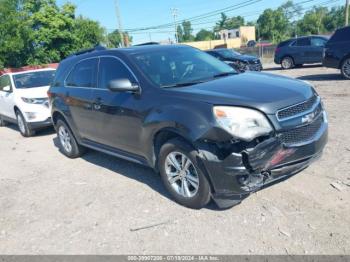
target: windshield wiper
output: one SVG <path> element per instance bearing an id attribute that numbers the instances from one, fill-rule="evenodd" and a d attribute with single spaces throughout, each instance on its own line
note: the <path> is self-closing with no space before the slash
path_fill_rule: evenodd
<path id="1" fill-rule="evenodd" d="M 212 77 L 214 78 L 225 77 L 230 75 L 234 75 L 238 73 L 236 72 L 232 71 L 230 72 L 226 72 L 217 74 Z"/>
<path id="2" fill-rule="evenodd" d="M 160 87 L 165 88 L 180 87 L 190 86 L 193 85 L 205 82 L 206 81 L 192 81 L 194 82 L 189 82 L 179 83 L 168 85 L 163 85 Z"/>

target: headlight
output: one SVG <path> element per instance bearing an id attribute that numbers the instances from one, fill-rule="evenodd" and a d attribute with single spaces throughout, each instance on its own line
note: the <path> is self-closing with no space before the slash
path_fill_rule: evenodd
<path id="1" fill-rule="evenodd" d="M 217 106 L 213 108 L 214 115 L 219 125 L 229 132 L 235 137 L 249 142 L 255 138 L 260 136 L 269 134 L 273 130 L 270 124 L 266 118 L 263 114 L 256 110 L 245 108 L 239 107 L 221 106 Z"/>
<path id="2" fill-rule="evenodd" d="M 48 98 L 26 98 L 22 97 L 22 99 L 25 103 L 34 104 L 46 104 L 44 103 L 48 101 Z"/>

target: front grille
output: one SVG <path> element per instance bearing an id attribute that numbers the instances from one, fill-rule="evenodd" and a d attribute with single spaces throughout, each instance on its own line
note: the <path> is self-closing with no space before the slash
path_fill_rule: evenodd
<path id="1" fill-rule="evenodd" d="M 277 116 L 279 120 L 282 120 L 299 114 L 309 110 L 311 109 L 317 100 L 317 96 L 314 95 L 313 97 L 306 101 L 280 110 L 277 112 Z"/>
<path id="2" fill-rule="evenodd" d="M 324 120 L 323 115 L 321 115 L 313 122 L 308 125 L 307 125 L 290 130 L 281 133 L 279 137 L 280 141 L 285 144 L 296 144 L 306 142 L 312 140 L 320 129 Z"/>

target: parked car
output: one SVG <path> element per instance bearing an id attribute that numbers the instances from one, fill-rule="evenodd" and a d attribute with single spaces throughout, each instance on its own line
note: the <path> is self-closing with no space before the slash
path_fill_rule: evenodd
<path id="1" fill-rule="evenodd" d="M 200 208 L 206 205 L 212 197 L 221 209 L 232 206 L 262 187 L 286 178 L 299 172 L 320 156 L 327 140 L 327 118 L 319 96 L 311 86 L 305 82 L 271 74 L 252 72 L 239 74 L 226 64 L 199 50 L 188 46 L 150 45 L 106 50 L 90 50 L 83 54 L 73 55 L 60 63 L 53 83 L 48 93 L 52 110 L 52 118 L 58 137 L 60 151 L 71 159 L 81 156 L 87 147 L 150 167 L 159 172 L 166 188 L 177 202 L 190 208 Z"/>
<path id="2" fill-rule="evenodd" d="M 325 45 L 328 40 L 328 37 L 322 36 L 308 36 L 306 37 L 302 37 L 290 39 L 286 41 L 280 42 L 275 50 L 275 54 L 274 61 L 276 64 L 280 64 L 283 69 L 290 69 L 294 67 L 302 66 L 303 64 L 307 64 L 322 63 L 323 49 Z"/>
<path id="3" fill-rule="evenodd" d="M 219 48 L 221 49 L 217 49 L 207 50 L 206 52 L 211 55 L 222 61 L 223 61 L 239 72 L 252 71 L 261 71 L 263 68 L 260 59 L 254 56 L 240 54 L 239 52 L 232 50 L 234 49 Z"/>
<path id="4" fill-rule="evenodd" d="M 340 69 L 341 73 L 346 79 L 350 79 L 350 26 L 348 26 L 337 30 L 326 44 L 324 52 L 323 65 L 327 67 L 335 68 Z"/>
<path id="5" fill-rule="evenodd" d="M 47 92 L 55 73 L 55 69 L 39 69 L 21 72 L 9 73 L 0 76 L 0 126 L 4 126 L 8 123 L 15 123 L 18 125 L 20 133 L 25 137 L 29 137 L 34 135 L 36 130 L 42 128 L 47 127 L 52 125 Z"/>

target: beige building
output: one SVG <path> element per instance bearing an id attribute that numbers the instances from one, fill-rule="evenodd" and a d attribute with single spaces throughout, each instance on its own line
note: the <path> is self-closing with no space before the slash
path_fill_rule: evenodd
<path id="1" fill-rule="evenodd" d="M 255 32 L 255 27 L 253 26 L 243 26 L 237 29 L 227 30 L 221 30 L 218 34 L 221 38 L 218 40 L 200 41 L 194 42 L 188 42 L 184 44 L 186 44 L 197 48 L 203 50 L 212 49 L 220 47 L 233 48 L 238 48 L 245 44 L 249 41 L 252 40 L 256 41 Z"/>

